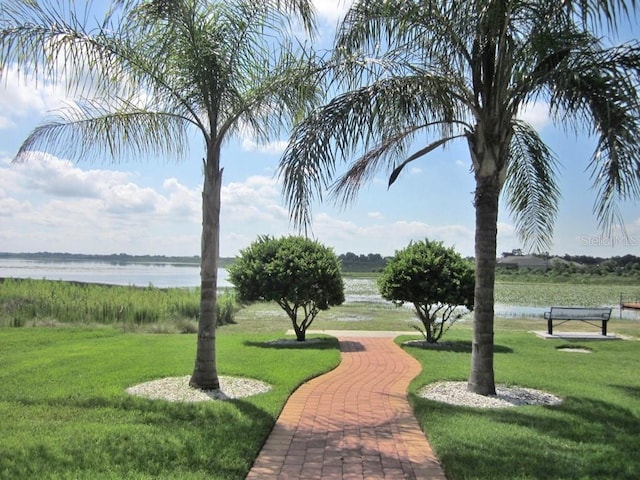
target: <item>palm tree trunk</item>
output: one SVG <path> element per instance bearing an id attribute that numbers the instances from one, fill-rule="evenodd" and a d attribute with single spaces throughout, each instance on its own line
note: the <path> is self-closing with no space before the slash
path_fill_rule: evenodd
<path id="1" fill-rule="evenodd" d="M 494 175 L 486 176 L 476 175 L 475 209 L 476 213 L 475 254 L 476 258 L 474 304 L 474 314 L 471 371 L 468 382 L 468 389 L 473 392 L 484 395 L 496 395 L 493 362 L 494 346 L 494 297 L 497 237 L 498 204 L 500 189 L 500 182 Z"/>
<path id="2" fill-rule="evenodd" d="M 192 387 L 208 390 L 216 390 L 220 388 L 216 365 L 215 351 L 217 286 L 217 271 L 219 252 L 219 226 L 221 195 L 222 171 L 219 167 L 219 152 L 211 148 L 205 166 L 202 206 L 203 224 L 201 243 L 201 286 L 200 309 L 196 357 L 194 370 L 189 383 Z"/>

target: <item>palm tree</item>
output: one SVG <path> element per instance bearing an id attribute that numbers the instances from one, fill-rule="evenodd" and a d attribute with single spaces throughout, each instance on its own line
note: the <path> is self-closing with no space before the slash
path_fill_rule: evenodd
<path id="1" fill-rule="evenodd" d="M 74 10 L 74 2 L 4 1 L 0 21 L 0 76 L 9 65 L 32 74 L 40 81 L 53 81 L 69 87 L 76 100 L 30 134 L 17 153 L 15 161 L 26 160 L 32 150 L 42 148 L 80 160 L 156 155 L 177 159 L 185 155 L 189 134 L 198 133 L 204 145 L 203 174 L 201 264 L 201 295 L 196 360 L 190 385 L 204 389 L 219 389 L 215 355 L 216 300 L 223 142 L 244 131 L 250 131 L 262 142 L 303 116 L 310 103 L 318 98 L 314 77 L 307 75 L 308 58 L 296 54 L 291 32 L 301 24 L 306 32 L 313 33 L 314 13 L 310 0 L 234 0 L 228 1 L 182 0 L 117 1 L 101 23 L 93 21 L 94 7 L 90 2 L 84 11 Z"/>
<path id="2" fill-rule="evenodd" d="M 638 88 L 640 50 L 638 42 L 612 46 L 596 35 L 599 30 L 615 31 L 619 22 L 635 14 L 635 2 L 612 0 L 469 0 L 455 1 L 357 0 L 346 16 L 337 34 L 334 53 L 327 67 L 334 75 L 337 95 L 296 127 L 279 168 L 293 221 L 304 227 L 311 223 L 311 204 L 328 190 L 335 200 L 346 202 L 353 199 L 361 185 L 382 170 L 388 172 L 390 186 L 406 165 L 457 139 L 467 142 L 476 186 L 474 195 L 476 276 L 473 349 L 468 389 L 479 394 L 495 394 L 493 355 L 494 294 L 497 224 L 500 194 L 504 194 L 520 235 L 528 248 L 541 249 L 550 243 L 560 193 L 555 180 L 557 160 L 535 130 L 517 116 L 524 107 L 536 101 L 546 101 L 551 117 L 566 130 L 585 131 L 597 137 L 597 146 L 588 164 L 599 192 L 595 211 L 606 230 L 620 220 L 615 204 L 640 195 L 640 118 Z"/>

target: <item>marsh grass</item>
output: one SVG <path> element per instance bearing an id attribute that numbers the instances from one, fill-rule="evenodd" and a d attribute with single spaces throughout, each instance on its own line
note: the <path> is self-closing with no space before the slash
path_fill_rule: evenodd
<path id="1" fill-rule="evenodd" d="M 269 393 L 227 402 L 217 401 L 189 404 L 147 400 L 127 395 L 124 390 L 129 386 L 153 379 L 190 373 L 195 352 L 194 336 L 127 334 L 112 328 L 26 328 L 1 330 L 0 339 L 0 479 L 50 478 L 113 479 L 132 478 L 239 479 L 244 478 L 286 399 L 302 381 L 334 367 L 339 361 L 337 342 L 331 338 L 304 349 L 284 349 L 262 348 L 274 335 L 221 335 L 217 342 L 220 374 L 256 378 L 274 386 Z"/>
<path id="2" fill-rule="evenodd" d="M 621 294 L 624 298 L 640 298 L 640 288 L 637 283 L 633 285 L 564 283 L 526 282 L 509 282 L 503 281 L 496 283 L 495 296 L 497 303 L 512 305 L 549 307 L 554 305 L 563 306 L 618 306 Z"/>
<path id="3" fill-rule="evenodd" d="M 0 280 L 0 326 L 20 327 L 25 326 L 50 325 L 54 323 L 75 324 L 118 324 L 125 330 L 145 329 L 150 325 L 154 325 L 151 330 L 173 333 L 181 331 L 193 332 L 199 313 L 199 289 L 174 288 L 162 289 L 150 286 L 145 288 L 59 281 L 9 278 Z M 225 290 L 218 298 L 218 325 L 233 323 L 235 313 L 238 308 L 233 291 Z"/>

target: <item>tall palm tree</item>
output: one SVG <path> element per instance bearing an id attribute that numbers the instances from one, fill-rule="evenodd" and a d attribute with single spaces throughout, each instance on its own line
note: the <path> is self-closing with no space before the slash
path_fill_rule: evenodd
<path id="1" fill-rule="evenodd" d="M 604 228 L 610 228 L 620 219 L 615 203 L 640 196 L 640 119 L 638 85 L 640 50 L 638 42 L 612 46 L 596 35 L 603 30 L 615 31 L 619 22 L 635 14 L 635 1 L 614 0 L 429 0 L 356 0 L 338 30 L 333 56 L 329 63 L 339 94 L 297 126 L 279 168 L 293 220 L 302 226 L 311 223 L 311 205 L 328 190 L 338 200 L 349 202 L 362 184 L 381 170 L 388 172 L 390 186 L 405 166 L 446 144 L 460 139 L 467 143 L 476 184 L 474 203 L 476 216 L 475 237 L 476 278 L 473 349 L 468 389 L 479 394 L 495 394 L 493 355 L 494 290 L 499 196 L 504 193 L 519 233 L 528 248 L 543 249 L 550 241 L 560 193 L 555 180 L 557 160 L 535 130 L 517 116 L 524 107 L 539 100 L 547 103 L 551 118 L 568 130 L 585 131 L 597 137 L 596 149 L 588 162 L 598 193 L 595 210 Z"/>
<path id="2" fill-rule="evenodd" d="M 301 26 L 312 34 L 315 18 L 310 0 L 180 0 L 116 1 L 102 23 L 94 20 L 94 5 L 90 3 L 80 12 L 75 2 L 19 1 L 3 1 L 0 19 L 0 77 L 11 66 L 34 75 L 38 81 L 53 81 L 69 87 L 75 101 L 59 111 L 57 116 L 36 128 L 23 143 L 16 156 L 16 161 L 27 160 L 30 151 L 41 148 L 80 160 L 112 158 L 120 161 L 135 156 L 160 155 L 172 158 L 184 156 L 189 134 L 198 133 L 204 145 L 203 174 L 201 264 L 201 296 L 196 361 L 190 385 L 204 389 L 219 389 L 215 354 L 216 300 L 223 142 L 247 129 L 263 142 L 302 117 L 311 102 L 318 99 L 315 80 L 305 72 L 310 62 L 294 50 L 291 32 Z"/>

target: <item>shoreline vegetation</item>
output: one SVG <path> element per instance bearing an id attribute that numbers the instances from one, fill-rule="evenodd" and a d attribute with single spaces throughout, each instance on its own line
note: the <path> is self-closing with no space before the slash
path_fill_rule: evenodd
<path id="1" fill-rule="evenodd" d="M 0 278 L 0 327 L 11 327 L 70 324 L 97 324 L 118 326 L 126 331 L 141 331 L 161 333 L 192 333 L 197 328 L 199 288 L 127 286 L 68 280 Z M 521 313 L 529 307 L 571 306 L 618 307 L 623 300 L 628 302 L 640 300 L 640 257 L 627 256 L 603 260 L 583 256 L 581 263 L 564 260 L 552 263 L 553 269 L 501 267 L 497 272 L 495 303 L 514 307 L 514 315 L 506 314 L 504 318 L 529 317 L 539 320 L 536 315 Z M 398 309 L 388 302 L 372 302 L 379 297 L 376 280 L 381 270 L 375 268 L 386 260 L 378 254 L 361 255 L 347 254 L 342 256 L 346 293 L 357 299 L 323 313 L 319 319 L 324 328 L 340 329 L 356 323 L 359 329 L 388 329 L 387 323 L 402 330 L 411 328 L 414 317 L 404 309 Z M 198 257 L 137 256 L 124 254 L 96 255 L 40 252 L 36 253 L 0 253 L 0 259 L 12 258 L 44 262 L 106 262 L 124 264 L 156 264 L 180 262 L 198 265 Z M 268 316 L 278 316 L 268 304 L 261 303 L 251 306 L 237 305 L 232 288 L 221 288 L 219 298 L 226 320 L 219 325 L 233 323 L 235 315 L 261 308 L 269 311 Z M 530 261 L 539 257 L 506 255 L 507 260 Z M 222 269 L 231 264 L 234 258 L 221 260 Z"/>
<path id="2" fill-rule="evenodd" d="M 197 329 L 199 288 L 171 288 L 127 286 L 61 280 L 0 278 L 0 327 L 79 325 L 109 325 L 128 331 L 155 333 L 194 333 Z M 629 302 L 640 300 L 640 287 L 638 283 L 623 285 L 604 282 L 599 283 L 498 281 L 496 285 L 496 305 L 511 306 L 514 313 L 497 314 L 496 318 L 528 320 L 543 323 L 542 314 L 532 314 L 532 310 L 554 305 L 596 307 L 609 306 L 616 309 L 622 300 Z M 410 309 L 397 307 L 390 302 L 380 301 L 374 277 L 367 279 L 345 276 L 345 295 L 354 299 L 321 314 L 318 320 L 318 326 L 328 330 L 350 328 L 378 330 L 411 330 L 417 321 Z M 275 302 L 261 302 L 245 305 L 238 304 L 233 288 L 226 288 L 219 291 L 219 327 L 236 323 L 236 317 L 257 316 L 265 320 L 265 325 L 280 321 L 283 329 L 287 324 Z"/>

